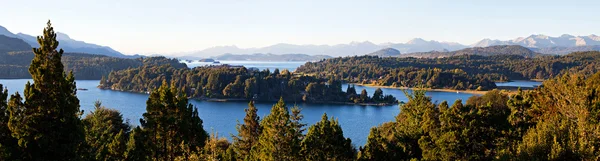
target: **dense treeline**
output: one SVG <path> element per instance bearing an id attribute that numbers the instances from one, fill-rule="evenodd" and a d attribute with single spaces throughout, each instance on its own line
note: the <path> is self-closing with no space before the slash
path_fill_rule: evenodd
<path id="1" fill-rule="evenodd" d="M 145 65 L 138 68 L 132 68 L 124 70 L 111 72 L 106 79 L 102 79 L 99 87 L 106 89 L 140 92 L 150 91 L 152 89 L 157 89 L 163 81 L 173 82 L 175 86 L 187 95 L 193 98 L 206 99 L 233 99 L 244 100 L 275 101 L 282 97 L 289 101 L 300 102 L 351 103 L 388 104 L 397 103 L 396 98 L 390 95 L 384 95 L 380 90 L 371 97 L 363 90 L 360 94 L 350 85 L 345 93 L 342 89 L 342 83 L 339 79 L 331 78 L 316 78 L 312 76 L 300 75 L 295 75 L 287 70 L 280 71 L 277 69 L 272 72 L 267 69 L 263 71 L 252 70 L 242 67 L 225 65 L 196 67 L 192 69 L 184 68 L 175 68 L 168 65 Z"/>
<path id="2" fill-rule="evenodd" d="M 79 53 L 65 53 L 62 58 L 62 62 L 66 71 L 73 71 L 77 79 L 90 80 L 96 80 L 100 79 L 104 76 L 107 76 L 111 71 L 139 67 L 143 65 L 157 65 L 170 64 L 170 65 L 178 68 L 182 68 L 186 67 L 185 64 L 181 64 L 175 59 L 170 59 L 163 57 L 141 58 L 132 59 L 120 58 L 98 55 Z M 0 71 L 0 78 L 20 78 L 18 79 L 27 78 L 31 78 L 31 77 L 27 70 L 34 56 L 34 53 L 30 51 L 20 51 L 2 52 L 0 51 Z"/>
<path id="3" fill-rule="evenodd" d="M 481 47 L 477 47 L 467 48 L 459 50 L 453 51 L 440 51 L 420 52 L 398 55 L 398 57 L 404 57 L 427 58 L 438 58 L 455 56 L 464 55 L 478 55 L 482 56 L 503 55 L 516 55 L 533 58 L 534 57 L 542 55 L 533 51 L 527 48 L 520 45 L 494 45 L 496 46 Z"/>
<path id="4" fill-rule="evenodd" d="M 204 129 L 196 108 L 189 104 L 187 96 L 176 88 L 176 81 L 169 84 L 164 79 L 157 89 L 152 90 L 147 102 L 146 111 L 140 120 L 140 126 L 134 127 L 123 121 L 122 115 L 118 111 L 104 107 L 98 102 L 94 111 L 82 119 L 73 74 L 66 74 L 60 60 L 64 51 L 57 51 L 58 40 L 49 22 L 43 36 L 39 37 L 40 47 L 34 50 L 35 56 L 29 69 L 34 83 L 27 83 L 22 97 L 18 92 L 8 97 L 8 90 L 0 91 L 0 160 L 123 160 L 128 161 L 151 160 L 270 160 L 469 160 L 600 160 L 600 150 L 600 100 L 600 71 L 592 75 L 580 74 L 564 74 L 544 82 L 543 86 L 531 91 L 522 91 L 510 96 L 495 90 L 489 92 L 482 96 L 472 96 L 464 105 L 460 99 L 451 105 L 445 101 L 438 104 L 433 103 L 423 90 L 416 90 L 411 94 L 405 93 L 410 100 L 401 106 L 400 112 L 394 121 L 372 128 L 366 144 L 356 149 L 350 139 L 344 137 L 342 129 L 337 120 L 324 114 L 321 120 L 307 129 L 302 121 L 303 117 L 298 107 L 288 107 L 282 99 L 273 106 L 268 115 L 261 119 L 257 114 L 257 108 L 250 101 L 243 121 L 237 124 L 238 133 L 231 142 L 216 135 L 209 136 Z"/>
<path id="5" fill-rule="evenodd" d="M 409 97 L 410 101 L 401 107 L 401 112 L 394 121 L 372 129 L 366 145 L 360 148 L 358 160 L 407 160 L 411 159 L 434 160 L 586 160 L 599 160 L 600 152 L 596 147 L 600 146 L 599 134 L 600 100 L 600 72 L 587 78 L 582 75 L 576 75 L 566 74 L 544 82 L 541 88 L 531 91 L 521 91 L 514 95 L 508 96 L 495 90 L 480 97 L 476 96 L 468 99 L 465 105 L 459 99 L 451 105 L 445 102 L 436 105 L 422 92 L 415 92 L 414 96 Z"/>
<path id="6" fill-rule="evenodd" d="M 547 79 L 568 72 L 575 72 L 587 74 L 592 74 L 600 70 L 600 52 L 596 51 L 572 53 L 564 56 L 538 56 L 533 58 L 514 55 L 493 55 L 489 56 L 465 55 L 442 58 L 396 58 L 390 57 L 382 58 L 374 56 L 358 56 L 328 59 L 317 62 L 309 62 L 298 68 L 297 72 L 316 75 L 320 77 L 328 77 L 333 76 L 342 78 L 346 81 L 356 83 L 373 83 L 377 85 L 414 87 L 423 85 L 430 88 L 473 89 L 487 90 L 496 88 L 493 81 L 526 80 L 533 79 Z"/>

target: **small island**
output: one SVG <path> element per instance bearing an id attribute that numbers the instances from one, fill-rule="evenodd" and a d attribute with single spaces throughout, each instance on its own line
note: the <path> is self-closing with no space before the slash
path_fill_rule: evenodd
<path id="1" fill-rule="evenodd" d="M 332 104 L 385 105 L 398 104 L 397 99 L 391 95 L 384 95 L 382 89 L 377 89 L 371 97 L 365 89 L 358 93 L 353 86 L 347 86 L 345 91 L 341 90 L 343 81 L 335 78 L 318 78 L 314 76 L 298 74 L 287 70 L 281 70 L 270 71 L 267 69 L 262 71 L 254 70 L 250 70 L 242 66 L 217 65 L 197 67 L 192 69 L 186 68 L 177 68 L 166 65 L 151 65 L 142 67 L 110 72 L 108 77 L 100 81 L 99 89 L 104 89 L 144 93 L 153 89 L 157 89 L 164 82 L 170 82 L 178 89 L 184 93 L 190 98 L 208 101 L 247 101 L 252 100 L 266 102 L 272 102 L 281 99 L 292 102 L 298 102 Z"/>
<path id="2" fill-rule="evenodd" d="M 205 58 L 207 59 L 201 59 L 197 61 L 199 62 L 215 62 L 215 60 L 210 58 Z"/>

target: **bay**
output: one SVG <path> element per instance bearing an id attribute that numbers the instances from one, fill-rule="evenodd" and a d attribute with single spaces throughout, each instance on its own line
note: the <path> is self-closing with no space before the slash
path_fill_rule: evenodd
<path id="1" fill-rule="evenodd" d="M 311 104 L 299 102 L 286 102 L 289 107 L 296 105 L 300 107 L 304 116 L 303 122 L 309 126 L 319 121 L 324 112 L 329 116 L 337 118 L 341 125 L 344 131 L 344 135 L 352 140 L 357 147 L 365 144 L 370 128 L 390 121 L 394 121 L 400 110 L 398 105 L 382 106 L 369 106 L 353 105 L 331 104 Z M 86 113 L 83 115 L 89 114 L 93 109 L 95 100 L 102 101 L 103 106 L 119 110 L 126 119 L 133 125 L 139 125 L 139 120 L 145 111 L 146 101 L 149 95 L 145 94 L 106 90 L 101 90 L 95 87 L 99 84 L 99 80 L 76 80 L 77 86 L 88 90 L 77 90 L 77 96 L 80 101 L 81 108 Z M 198 110 L 205 129 L 210 132 L 218 132 L 220 136 L 230 138 L 231 134 L 237 134 L 235 127 L 238 120 L 242 122 L 245 115 L 244 109 L 247 108 L 247 102 L 211 102 L 195 100 L 189 100 Z M 432 101 L 439 102 L 446 100 L 450 103 L 457 99 L 467 100 L 473 94 L 446 92 L 428 92 L 427 95 L 432 97 Z M 25 85 L 29 79 L 0 79 L 0 84 L 3 84 L 8 89 L 10 94 L 17 92 L 22 93 Z M 261 102 L 256 104 L 259 116 L 263 118 L 267 115 L 274 102 Z M 383 88 L 384 94 L 391 94 L 400 100 L 406 102 L 407 99 L 401 90 Z M 358 92 L 365 88 L 371 96 L 376 88 L 361 86 L 355 86 Z M 344 84 L 342 89 L 346 89 L 347 84 Z"/>

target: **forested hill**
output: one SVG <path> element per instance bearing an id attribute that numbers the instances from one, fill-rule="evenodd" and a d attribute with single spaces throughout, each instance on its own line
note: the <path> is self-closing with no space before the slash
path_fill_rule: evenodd
<path id="1" fill-rule="evenodd" d="M 421 85 L 432 88 L 469 89 L 486 89 L 496 88 L 492 81 L 526 80 L 531 79 L 546 79 L 570 71 L 588 75 L 600 71 L 600 52 L 596 51 L 577 52 L 562 56 L 538 56 L 534 58 L 515 55 L 494 55 L 490 56 L 470 55 L 464 55 L 440 58 L 408 58 L 365 56 L 346 57 L 329 59 L 317 62 L 309 62 L 295 70 L 301 73 L 315 75 L 319 77 L 340 77 L 346 81 L 358 83 L 373 83 L 386 86 L 406 86 L 411 87 Z"/>
<path id="2" fill-rule="evenodd" d="M 387 57 L 392 57 L 399 56 L 401 55 L 400 51 L 397 50 L 393 48 L 384 48 L 386 49 L 382 49 L 366 55 L 372 56 Z"/>
<path id="3" fill-rule="evenodd" d="M 288 101 L 297 102 L 328 103 L 384 104 L 392 104 L 397 103 L 397 99 L 390 95 L 383 95 L 381 88 L 375 91 L 372 97 L 364 90 L 358 93 L 353 86 L 342 87 L 342 81 L 328 78 L 316 78 L 312 76 L 301 75 L 297 75 L 284 69 L 283 71 L 276 70 L 272 72 L 268 70 L 260 71 L 247 69 L 244 67 L 237 67 L 225 65 L 196 67 L 192 69 L 186 68 L 176 68 L 166 65 L 159 66 L 155 65 L 145 65 L 140 67 L 111 72 L 107 79 L 100 81 L 99 87 L 105 89 L 136 92 L 144 92 L 151 91 L 160 87 L 163 82 L 169 82 L 186 95 L 193 98 L 212 100 L 217 99 L 240 100 L 275 101 L 282 98 Z M 346 93 L 341 88 L 347 88 Z"/>
<path id="4" fill-rule="evenodd" d="M 399 55 L 399 57 L 406 57 L 427 58 L 438 58 L 454 56 L 465 55 L 480 55 L 484 56 L 501 55 L 517 55 L 525 57 L 534 57 L 540 54 L 533 51 L 525 47 L 518 45 L 497 45 L 499 46 L 479 47 L 468 48 L 460 50 L 444 52 L 436 51 L 426 52 L 422 52 L 406 54 Z"/>
<path id="5" fill-rule="evenodd" d="M 100 55 L 77 53 L 65 53 L 62 58 L 63 63 L 66 71 L 73 71 L 76 79 L 87 79 L 98 80 L 102 78 L 102 76 L 107 76 L 112 71 L 138 67 L 144 65 L 160 65 L 169 64 L 174 67 L 179 68 L 188 68 L 185 64 L 180 63 L 175 59 L 170 59 L 163 57 L 156 57 L 131 59 L 111 57 Z M 9 78 L 13 79 L 20 78 L 31 78 L 28 68 L 34 55 L 32 51 L 12 51 L 14 52 L 0 52 L 0 79 L 5 78 Z M 31 46 L 27 48 L 31 50 Z"/>
<path id="6" fill-rule="evenodd" d="M 0 35 L 0 52 L 15 51 L 25 51 L 30 50 L 33 48 L 31 46 L 24 41 L 20 39 L 6 36 L 4 35 Z"/>

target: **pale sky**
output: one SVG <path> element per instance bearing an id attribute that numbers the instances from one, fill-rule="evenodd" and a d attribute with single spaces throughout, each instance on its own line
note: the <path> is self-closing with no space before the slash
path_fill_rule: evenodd
<path id="1" fill-rule="evenodd" d="M 268 46 L 278 43 L 305 44 L 332 44 L 348 43 L 352 41 L 370 41 L 375 43 L 396 42 L 404 42 L 417 37 L 429 40 L 457 42 L 468 45 L 485 38 L 505 40 L 536 34 L 559 36 L 563 34 L 584 35 L 597 34 L 600 29 L 600 0 L 559 0 L 472 0 L 468 1 L 456 0 L 441 0 L 437 1 L 417 0 L 404 1 L 400 0 L 304 0 L 300 1 L 284 0 L 86 0 L 0 0 L 0 24 L 14 33 L 20 32 L 32 35 L 40 35 L 47 19 L 51 19 L 57 31 L 67 33 L 71 38 L 110 47 L 125 54 L 146 53 L 171 53 L 200 50 L 209 47 L 227 45 L 236 45 L 243 48 Z"/>

